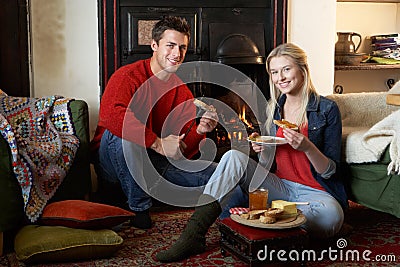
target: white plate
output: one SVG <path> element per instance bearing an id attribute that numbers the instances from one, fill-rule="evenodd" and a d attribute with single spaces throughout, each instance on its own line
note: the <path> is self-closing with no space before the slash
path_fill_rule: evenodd
<path id="1" fill-rule="evenodd" d="M 258 228 L 275 229 L 285 229 L 292 228 L 300 226 L 306 222 L 306 218 L 299 210 L 298 214 L 290 217 L 281 219 L 274 223 L 270 224 L 261 223 L 258 219 L 252 220 L 248 220 L 243 218 L 239 215 L 233 214 L 230 215 L 231 219 L 241 224 Z"/>
<path id="2" fill-rule="evenodd" d="M 247 140 L 250 142 L 255 143 L 261 145 L 281 145 L 286 144 L 288 143 L 286 139 L 281 137 L 269 136 L 257 136 L 257 142 L 255 138 L 248 137 Z M 259 140 L 260 139 L 262 140 Z"/>

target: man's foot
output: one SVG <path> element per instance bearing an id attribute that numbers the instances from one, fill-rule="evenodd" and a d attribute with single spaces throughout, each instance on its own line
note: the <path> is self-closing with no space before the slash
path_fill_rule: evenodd
<path id="1" fill-rule="evenodd" d="M 130 222 L 131 225 L 137 228 L 144 229 L 149 229 L 152 227 L 152 223 L 151 219 L 148 208 L 147 210 L 141 211 L 134 211 L 135 215 L 135 216 Z"/>

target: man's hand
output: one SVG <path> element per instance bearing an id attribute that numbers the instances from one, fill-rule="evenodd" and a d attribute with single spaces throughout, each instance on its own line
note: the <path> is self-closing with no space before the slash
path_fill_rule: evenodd
<path id="1" fill-rule="evenodd" d="M 170 135 L 164 138 L 157 138 L 151 147 L 154 150 L 158 153 L 165 156 L 176 160 L 182 158 L 183 156 L 182 151 L 187 147 L 185 143 L 183 142 L 184 134 L 183 134 L 179 136 L 174 135 Z"/>
<path id="2" fill-rule="evenodd" d="M 201 118 L 200 121 L 199 125 L 198 125 L 196 130 L 198 134 L 202 135 L 208 132 L 210 132 L 217 126 L 218 120 L 218 116 L 216 112 L 208 111 L 206 111 Z"/>

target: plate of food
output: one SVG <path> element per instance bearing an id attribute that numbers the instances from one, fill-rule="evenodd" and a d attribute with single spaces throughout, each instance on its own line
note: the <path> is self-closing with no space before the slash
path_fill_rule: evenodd
<path id="1" fill-rule="evenodd" d="M 299 209 L 296 214 L 289 215 L 285 214 L 282 214 L 282 210 L 274 208 L 270 208 L 263 210 L 254 210 L 247 213 L 237 214 L 230 214 L 231 219 L 241 224 L 249 226 L 258 228 L 275 229 L 283 229 L 292 228 L 300 226 L 306 222 L 306 219 Z"/>
<path id="2" fill-rule="evenodd" d="M 280 145 L 287 144 L 288 142 L 285 138 L 272 136 L 257 136 L 255 137 L 249 137 L 246 139 L 250 142 L 255 143 L 261 145 Z"/>

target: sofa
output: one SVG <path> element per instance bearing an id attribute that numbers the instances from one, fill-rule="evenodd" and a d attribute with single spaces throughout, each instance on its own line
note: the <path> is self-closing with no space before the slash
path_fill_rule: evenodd
<path id="1" fill-rule="evenodd" d="M 327 96 L 338 104 L 342 118 L 343 135 L 342 146 L 342 175 L 345 181 L 350 200 L 363 205 L 372 209 L 388 213 L 400 218 L 400 176 L 398 172 L 388 172 L 388 165 L 392 160 L 390 154 L 390 144 L 385 147 L 379 148 L 380 143 L 377 138 L 391 138 L 377 135 L 372 137 L 371 133 L 375 133 L 377 128 L 393 116 L 399 113 L 400 106 L 390 105 L 386 103 L 387 92 L 369 92 L 365 93 L 334 94 Z M 395 126 L 400 129 L 400 119 L 392 122 L 390 127 Z"/>
<path id="2" fill-rule="evenodd" d="M 72 121 L 79 141 L 79 146 L 77 150 L 72 164 L 66 176 L 48 203 L 61 200 L 70 199 L 85 199 L 89 194 L 91 190 L 91 179 L 89 155 L 89 122 L 88 107 L 86 102 L 82 100 L 73 100 L 68 104 L 71 110 Z M 0 256 L 5 248 L 12 245 L 13 237 L 20 227 L 29 222 L 26 217 L 24 210 L 24 204 L 21 191 L 21 187 L 16 178 L 11 164 L 12 158 L 11 150 L 9 145 L 4 138 L 0 137 Z"/>

